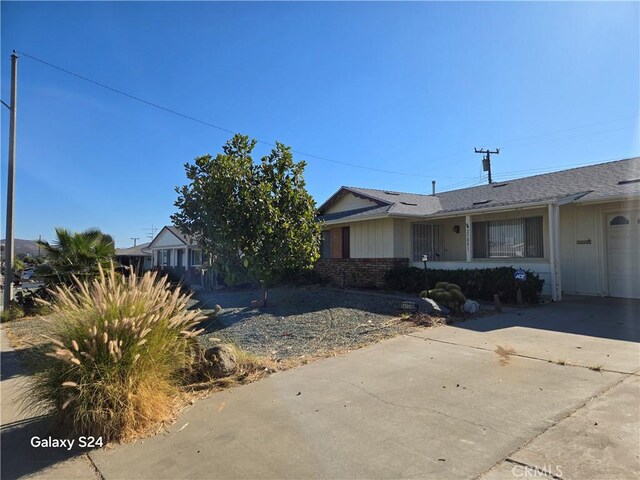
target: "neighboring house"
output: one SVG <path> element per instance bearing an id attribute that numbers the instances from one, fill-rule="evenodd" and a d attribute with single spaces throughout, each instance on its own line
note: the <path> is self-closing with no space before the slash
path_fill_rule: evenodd
<path id="1" fill-rule="evenodd" d="M 409 265 L 423 268 L 422 257 L 427 254 L 430 269 L 467 269 L 504 266 L 520 267 L 537 273 L 545 282 L 543 293 L 558 301 L 564 293 L 640 298 L 640 157 L 579 168 L 429 195 L 350 187 L 342 187 L 319 208 L 319 218 L 323 223 L 321 258 L 316 265 L 317 270 L 342 285 L 359 286 L 382 285 L 385 272 L 396 265 Z"/>
<path id="2" fill-rule="evenodd" d="M 187 283 L 200 283 L 200 277 L 197 269 L 203 264 L 202 252 L 193 238 L 182 234 L 175 226 L 164 226 L 150 243 L 148 247 L 152 256 L 152 264 L 154 269 L 168 272 L 174 280 L 182 279 Z"/>
<path id="3" fill-rule="evenodd" d="M 117 248 L 115 256 L 116 260 L 120 265 L 133 267 L 136 272 L 142 272 L 150 270 L 152 266 L 152 257 L 151 252 L 148 247 L 151 244 L 149 242 L 126 248 Z"/>

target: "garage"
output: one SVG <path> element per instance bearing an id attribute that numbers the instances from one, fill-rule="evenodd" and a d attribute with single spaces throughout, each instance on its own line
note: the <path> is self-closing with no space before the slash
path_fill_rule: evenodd
<path id="1" fill-rule="evenodd" d="M 613 297 L 640 298 L 640 211 L 624 211 L 608 214 L 606 218 L 607 238 L 607 274 L 609 295 Z"/>

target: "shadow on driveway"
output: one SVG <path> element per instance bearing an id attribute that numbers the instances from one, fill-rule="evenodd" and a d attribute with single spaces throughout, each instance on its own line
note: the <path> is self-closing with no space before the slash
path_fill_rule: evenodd
<path id="1" fill-rule="evenodd" d="M 16 479 L 42 471 L 62 461 L 70 459 L 87 452 L 85 450 L 75 448 L 70 451 L 65 448 L 36 448 L 31 445 L 32 437 L 48 438 L 50 434 L 55 438 L 60 438 L 59 435 L 51 434 L 52 420 L 46 416 L 38 416 L 2 425 L 0 431 L 1 453 L 1 470 L 3 479 Z"/>
<path id="2" fill-rule="evenodd" d="M 561 302 L 543 305 L 538 307 L 518 309 L 510 309 L 509 314 L 487 317 L 471 321 L 456 323 L 459 328 L 480 332 L 486 332 L 514 327 L 523 327 L 595 337 L 634 342 L 640 342 L 640 300 L 615 298 L 580 296 L 565 296 Z"/>

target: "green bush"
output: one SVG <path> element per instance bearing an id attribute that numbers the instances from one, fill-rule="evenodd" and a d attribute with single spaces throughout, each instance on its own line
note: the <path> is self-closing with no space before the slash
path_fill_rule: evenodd
<path id="1" fill-rule="evenodd" d="M 36 371 L 26 397 L 27 402 L 47 409 L 75 434 L 101 436 L 105 441 L 122 439 L 138 435 L 154 425 L 171 417 L 179 385 L 189 365 L 196 334 L 191 328 L 202 319 L 198 312 L 186 310 L 189 297 L 169 288 L 166 278 L 158 279 L 155 273 L 148 272 L 140 277 L 134 274 L 126 278 L 117 274 L 112 264 L 106 275 L 100 267 L 98 279 L 77 281 L 75 287 L 61 286 L 55 288 L 51 305 L 54 332 L 50 339 L 53 344 L 42 348 L 35 357 Z"/>
<path id="2" fill-rule="evenodd" d="M 7 311 L 3 311 L 0 315 L 0 323 L 3 323 L 15 320 L 24 317 L 25 313 L 22 307 L 17 304 L 12 303 Z"/>
<path id="3" fill-rule="evenodd" d="M 47 302 L 51 299 L 51 295 L 46 288 L 42 287 L 37 289 L 22 290 L 16 293 L 15 298 L 16 305 L 19 305 L 27 316 L 32 315 L 46 315 L 50 313 L 51 309 Z"/>
<path id="4" fill-rule="evenodd" d="M 460 312 L 466 300 L 466 298 L 458 285 L 444 282 L 438 282 L 433 290 L 421 292 L 420 296 L 430 298 L 450 309 L 457 312 Z"/>
<path id="5" fill-rule="evenodd" d="M 544 282 L 537 274 L 526 270 L 526 281 L 518 281 L 514 279 L 515 268 L 511 267 L 496 267 L 498 268 L 445 270 L 441 269 L 428 269 L 428 276 L 429 286 L 436 286 L 440 282 L 452 283 L 458 285 L 466 297 L 476 300 L 493 301 L 493 294 L 498 294 L 502 302 L 515 304 L 517 300 L 517 289 L 521 289 L 523 300 L 528 303 L 534 304 L 539 302 Z M 425 282 L 423 269 L 412 267 L 396 267 L 385 274 L 385 288 L 389 290 L 417 293 L 424 290 Z"/>

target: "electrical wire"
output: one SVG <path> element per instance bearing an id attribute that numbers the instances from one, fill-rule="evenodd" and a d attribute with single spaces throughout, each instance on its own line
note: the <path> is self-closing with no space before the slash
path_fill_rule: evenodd
<path id="1" fill-rule="evenodd" d="M 197 123 L 227 133 L 234 134 L 238 132 L 180 112 L 139 97 L 51 63 L 24 52 L 20 51 L 19 54 L 49 67 L 100 87 L 146 105 Z M 405 172 L 378 168 L 347 162 L 313 154 L 299 150 L 291 149 L 292 152 L 303 156 L 344 166 L 382 173 L 414 177 L 433 178 L 435 175 L 426 175 L 413 172 Z M 588 127 L 612 123 L 633 118 L 637 118 L 639 114 L 609 120 L 587 124 L 550 132 L 527 136 L 501 142 L 501 145 L 507 145 L 525 140 L 547 136 Z M 434 178 L 450 178 L 457 179 L 464 178 L 465 180 L 446 186 L 449 188 L 470 183 L 475 182 L 477 177 L 445 176 L 438 175 Z M 466 150 L 428 159 L 430 162 L 458 156 L 466 153 Z M 594 135 L 622 130 L 629 127 L 621 128 L 592 133 L 579 134 L 567 138 L 575 138 L 587 135 Z M 257 142 L 268 146 L 275 147 L 276 143 L 256 138 Z M 543 142 L 525 143 L 516 146 L 524 146 L 552 141 L 565 140 L 566 138 L 547 140 Z M 502 172 L 493 176 L 500 176 L 509 175 L 518 172 Z M 562 167 L 551 167 L 553 169 Z"/>

